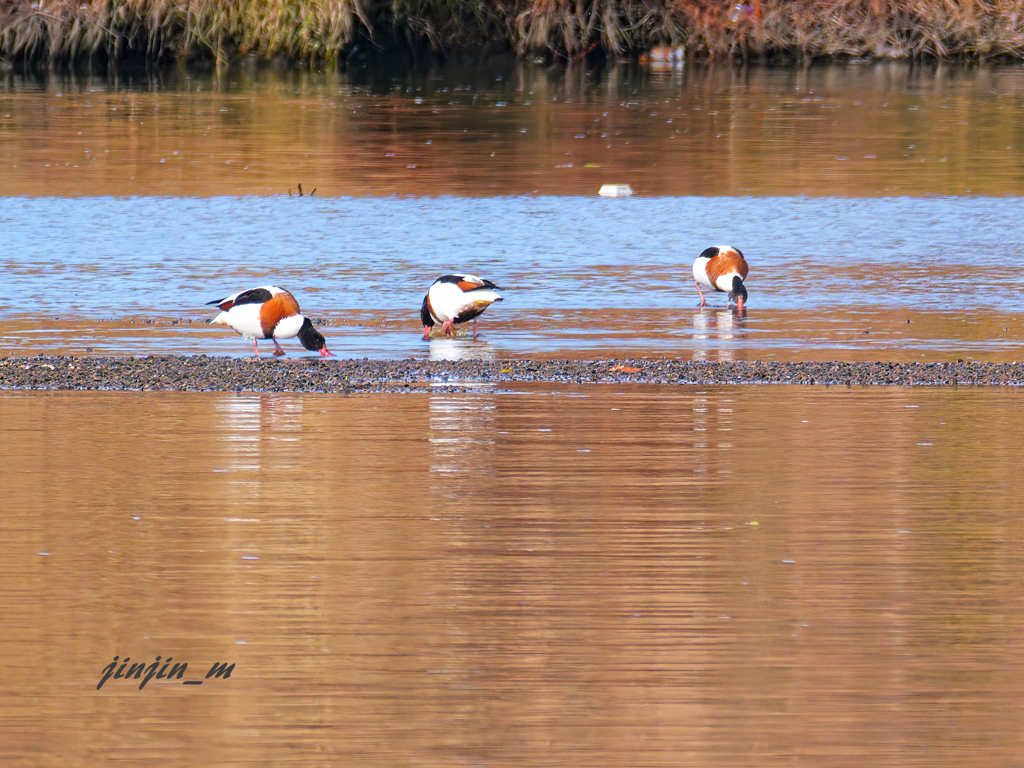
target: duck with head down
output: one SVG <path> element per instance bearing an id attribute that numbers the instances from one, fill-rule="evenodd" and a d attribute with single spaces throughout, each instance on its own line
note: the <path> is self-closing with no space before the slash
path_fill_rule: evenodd
<path id="1" fill-rule="evenodd" d="M 297 337 L 306 349 L 317 352 L 324 357 L 334 356 L 327 350 L 325 339 L 314 327 L 310 319 L 301 315 L 297 301 L 290 292 L 275 286 L 265 286 L 234 294 L 207 304 L 218 306 L 222 310 L 210 323 L 229 326 L 245 338 L 252 340 L 255 357 L 259 357 L 257 339 L 271 339 L 275 347 L 274 356 L 286 355 L 277 340 Z"/>
<path id="2" fill-rule="evenodd" d="M 728 293 L 727 307 L 735 299 L 737 310 L 743 312 L 748 293 L 744 283 L 748 273 L 748 266 L 741 251 L 731 246 L 715 246 L 703 251 L 693 264 L 693 275 L 701 300 L 699 306 L 708 306 L 705 297 L 701 290 L 701 286 L 720 292 Z"/>
<path id="3" fill-rule="evenodd" d="M 444 335 L 450 335 L 452 325 L 474 320 L 473 337 L 477 335 L 478 318 L 492 303 L 504 300 L 495 290 L 499 288 L 493 282 L 471 275 L 448 274 L 438 278 L 430 287 L 421 305 L 421 320 L 424 327 L 423 340 L 428 339 L 431 331 L 436 323 L 441 323 Z"/>

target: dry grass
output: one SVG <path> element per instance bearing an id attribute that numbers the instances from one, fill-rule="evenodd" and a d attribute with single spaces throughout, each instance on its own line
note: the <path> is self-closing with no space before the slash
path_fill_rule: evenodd
<path id="1" fill-rule="evenodd" d="M 647 48 L 654 44 L 682 45 L 692 54 L 710 56 L 784 53 L 811 56 L 845 55 L 891 57 L 969 55 L 1024 55 L 1024 4 L 1018 0 L 748 0 L 650 0 L 644 3 L 633 0 L 535 0 L 518 17 L 519 50 L 554 50 L 566 56 L 578 55 L 596 43 L 611 52 Z M 738 20 L 730 20 L 730 12 L 737 3 L 744 6 Z"/>
<path id="2" fill-rule="evenodd" d="M 436 50 L 449 50 L 491 39 L 504 39 L 521 53 L 537 51 L 573 58 L 599 47 L 614 55 L 662 44 L 685 46 L 690 55 L 713 56 L 783 53 L 811 56 L 843 55 L 892 57 L 1024 55 L 1024 1 L 1009 0 L 744 0 L 742 13 L 729 13 L 734 2 L 719 0 L 91 0 L 0 0 L 0 57 L 57 61 L 87 57 L 99 52 L 116 59 L 132 56 L 153 60 L 204 54 L 223 60 L 240 53 L 333 61 L 342 56 L 360 26 L 373 33 L 375 26 L 392 25 L 410 35 L 427 38 Z"/>
<path id="3" fill-rule="evenodd" d="M 687 46 L 713 55 L 741 50 L 759 54 L 774 51 L 792 51 L 807 55 L 867 55 L 885 57 L 1024 54 L 1024 6 L 1016 0 L 920 0 L 911 3 L 894 0 L 794 0 L 790 2 L 749 0 L 750 15 L 738 23 L 729 23 L 720 7 L 706 2 L 701 14 L 693 14 L 694 3 L 685 0 L 670 3 L 669 23 L 677 27 L 692 24 Z"/>
<path id="4" fill-rule="evenodd" d="M 135 56 L 151 61 L 172 57 L 184 58 L 195 53 L 206 53 L 222 61 L 237 53 L 269 57 L 279 53 L 298 58 L 334 59 L 349 42 L 360 19 L 369 24 L 358 0 L 121 0 L 93 0 L 89 2 L 50 0 L 8 2 L 0 0 L 0 55 L 9 58 L 47 59 L 55 61 L 86 57 L 101 51 L 116 59 Z"/>

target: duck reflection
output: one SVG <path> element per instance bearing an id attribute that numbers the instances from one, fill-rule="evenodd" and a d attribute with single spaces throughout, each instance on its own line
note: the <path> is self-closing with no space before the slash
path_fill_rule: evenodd
<path id="1" fill-rule="evenodd" d="M 219 417 L 220 434 L 217 439 L 225 444 L 222 452 L 227 458 L 227 468 L 233 470 L 261 470 L 271 461 L 264 450 L 268 444 L 291 443 L 299 442 L 302 425 L 303 399 L 291 395 L 271 394 L 247 394 L 227 397 L 216 402 L 214 407 Z"/>
<path id="2" fill-rule="evenodd" d="M 684 66 L 684 52 L 682 48 L 673 48 L 669 46 L 659 46 L 640 55 L 640 60 L 649 74 L 650 79 L 653 83 L 679 85 L 683 82 Z"/>
<path id="3" fill-rule="evenodd" d="M 693 315 L 694 340 L 703 341 L 722 342 L 730 346 L 718 346 L 714 351 L 717 360 L 727 362 L 735 360 L 735 348 L 730 348 L 732 342 L 740 341 L 746 338 L 745 327 L 745 312 L 730 310 L 721 310 L 712 312 L 698 312 Z M 709 360 L 710 354 L 709 345 L 703 345 L 694 351 L 693 360 Z"/>
<path id="4" fill-rule="evenodd" d="M 486 472 L 492 468 L 496 442 L 494 427 L 496 403 L 492 394 L 485 391 L 480 393 L 460 394 L 435 394 L 430 397 L 430 426 L 431 472 L 448 475 L 438 488 L 443 494 L 462 498 L 468 487 L 463 483 L 451 483 L 451 475 L 464 476 L 467 480 L 481 471 Z"/>
<path id="5" fill-rule="evenodd" d="M 693 399 L 693 447 L 694 451 L 693 472 L 702 482 L 715 484 L 718 479 L 733 474 L 733 466 L 737 460 L 733 450 L 732 433 L 734 429 L 734 414 L 735 400 L 728 390 L 715 389 L 696 392 Z"/>
<path id="6" fill-rule="evenodd" d="M 434 360 L 456 361 L 461 360 L 492 360 L 498 357 L 496 346 L 492 343 L 471 338 L 452 338 L 445 337 L 430 340 L 429 352 L 430 358 Z"/>

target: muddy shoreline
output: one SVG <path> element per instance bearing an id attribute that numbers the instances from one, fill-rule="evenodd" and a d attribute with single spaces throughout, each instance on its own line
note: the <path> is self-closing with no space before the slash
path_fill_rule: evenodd
<path id="1" fill-rule="evenodd" d="M 531 382 L 566 384 L 686 384 L 709 385 L 757 384 L 943 386 L 1024 386 L 1024 363 L 990 363 L 970 361 L 951 363 L 850 363 L 700 362 L 669 360 L 536 361 L 524 360 L 486 361 L 433 361 L 412 359 L 388 361 L 299 359 L 295 360 L 219 358 L 206 356 L 104 357 L 41 356 L 29 358 L 13 357 L 0 360 L 0 390 L 217 391 L 324 393 L 473 391 L 485 383 L 500 386 Z"/>

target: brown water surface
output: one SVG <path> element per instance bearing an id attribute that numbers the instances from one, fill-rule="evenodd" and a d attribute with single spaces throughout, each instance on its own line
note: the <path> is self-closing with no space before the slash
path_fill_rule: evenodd
<path id="1" fill-rule="evenodd" d="M 1024 71 L 1019 64 L 964 66 L 856 61 L 803 67 L 682 67 L 653 71 L 622 63 L 599 69 L 543 67 L 523 63 L 497 70 L 451 68 L 372 79 L 360 73 L 279 71 L 248 68 L 206 76 L 174 72 L 142 79 L 50 77 L 43 83 L 9 75 L 0 84 L 0 195 L 267 195 L 316 189 L 319 195 L 594 195 L 603 183 L 628 183 L 643 195 L 1021 195 L 1024 187 Z"/>
<path id="2" fill-rule="evenodd" d="M 513 765 L 530 766 L 1013 765 L 1020 758 L 1024 728 L 1024 636 L 1020 453 L 1022 394 L 1016 390 L 783 387 L 537 387 L 462 395 L 354 396 L 11 393 L 0 394 L 0 441 L 6 461 L 0 505 L 0 760 L 6 766 L 138 765 L 142 766 Z M 229 680 L 128 682 L 112 678 L 97 692 L 101 672 L 115 655 L 149 663 L 158 656 L 188 663 L 184 680 L 201 680 L 214 661 L 237 664 Z"/>

